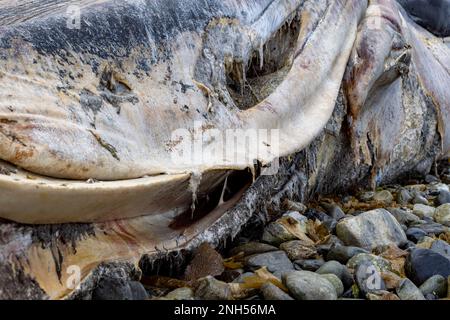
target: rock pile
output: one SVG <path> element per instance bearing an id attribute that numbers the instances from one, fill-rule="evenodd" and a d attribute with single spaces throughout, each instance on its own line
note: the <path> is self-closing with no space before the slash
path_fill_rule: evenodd
<path id="1" fill-rule="evenodd" d="M 373 192 L 364 192 L 353 196 L 322 198 L 307 205 L 289 202 L 289 211 L 281 212 L 280 218 L 267 225 L 258 239 L 241 238 L 232 248 L 227 248 L 222 255 L 206 244 L 199 247 L 185 271 L 178 280 L 168 279 L 145 285 L 152 299 L 216 299 L 225 300 L 248 299 L 285 300 L 326 300 L 349 299 L 390 300 L 429 300 L 449 298 L 450 264 L 450 199 L 449 186 L 436 178 L 428 177 L 429 184 L 412 184 L 401 186 L 388 186 Z"/>

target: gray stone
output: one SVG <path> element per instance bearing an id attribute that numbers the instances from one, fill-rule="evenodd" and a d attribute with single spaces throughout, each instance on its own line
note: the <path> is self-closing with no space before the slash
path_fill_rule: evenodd
<path id="1" fill-rule="evenodd" d="M 130 281 L 129 284 L 129 286 L 133 296 L 133 300 L 146 300 L 150 297 L 149 296 L 143 285 L 140 282 L 136 281 Z"/>
<path id="2" fill-rule="evenodd" d="M 441 224 L 437 223 L 423 223 L 425 224 L 415 225 L 415 227 L 421 229 L 427 233 L 428 235 L 432 236 L 436 235 L 436 236 L 446 232 L 447 230 L 447 228 Z"/>
<path id="3" fill-rule="evenodd" d="M 306 244 L 302 241 L 298 240 L 293 240 L 295 241 L 291 241 L 283 243 L 280 247 L 283 251 L 285 251 L 289 258 L 294 261 L 294 260 L 307 259 L 315 258 L 317 256 L 317 252 L 315 248 L 309 245 L 304 245 Z"/>
<path id="4" fill-rule="evenodd" d="M 277 301 L 288 300 L 294 300 L 291 296 L 270 282 L 265 284 L 261 287 L 261 292 L 265 300 L 273 300 Z"/>
<path id="5" fill-rule="evenodd" d="M 405 210 L 397 208 L 388 208 L 387 210 L 394 216 L 399 223 L 404 225 L 409 226 L 413 223 L 416 223 L 421 220 L 415 215 Z"/>
<path id="6" fill-rule="evenodd" d="M 230 256 L 235 256 L 241 253 L 243 253 L 245 257 L 246 256 L 253 255 L 253 254 L 264 253 L 278 250 L 278 248 L 264 243 L 254 242 L 248 242 L 250 243 L 243 244 L 234 248 L 229 252 Z"/>
<path id="7" fill-rule="evenodd" d="M 294 266 L 296 270 L 301 270 L 310 271 L 314 272 L 320 268 L 325 262 L 323 259 L 301 259 L 303 260 L 298 260 L 294 261 Z"/>
<path id="8" fill-rule="evenodd" d="M 193 300 L 194 298 L 194 293 L 192 289 L 187 287 L 182 287 L 184 288 L 179 288 L 174 290 L 167 294 L 164 298 L 168 300 Z"/>
<path id="9" fill-rule="evenodd" d="M 330 217 L 330 218 L 324 220 L 322 223 L 328 231 L 330 234 L 334 234 L 335 232 L 338 221 Z"/>
<path id="10" fill-rule="evenodd" d="M 444 256 L 448 259 L 450 260 L 450 245 L 446 242 L 441 240 L 437 240 L 435 241 L 434 241 L 430 248 L 431 250 L 440 254 Z"/>
<path id="11" fill-rule="evenodd" d="M 413 208 L 413 213 L 417 216 L 422 219 L 426 217 L 433 218 L 436 209 L 433 207 L 427 205 L 421 204 L 415 204 Z"/>
<path id="12" fill-rule="evenodd" d="M 381 190 L 383 191 L 376 192 L 373 198 L 374 201 L 380 202 L 387 205 L 391 204 L 393 202 L 394 198 L 391 192 L 387 190 Z"/>
<path id="13" fill-rule="evenodd" d="M 437 209 L 436 207 L 436 211 L 434 217 L 436 221 L 437 222 L 448 227 L 450 227 L 450 203 L 449 203 L 441 205 Z"/>
<path id="14" fill-rule="evenodd" d="M 367 250 L 372 250 L 378 247 L 388 246 L 393 244 L 399 246 L 406 243 L 407 239 L 405 233 L 396 219 L 385 209 L 378 209 L 363 213 L 356 217 L 343 219 L 339 222 L 336 229 L 338 237 L 347 245 L 355 246 L 363 248 Z"/>
<path id="15" fill-rule="evenodd" d="M 333 274 L 337 276 L 342 282 L 344 286 L 346 289 L 352 286 L 353 284 L 353 278 L 346 266 L 343 265 L 337 261 L 329 261 L 326 263 L 317 270 L 316 273 L 321 274 Z"/>
<path id="16" fill-rule="evenodd" d="M 321 203 L 321 206 L 325 208 L 327 212 L 328 215 L 335 220 L 338 221 L 339 221 L 347 216 L 346 215 L 342 209 L 337 204 L 333 203 Z"/>
<path id="17" fill-rule="evenodd" d="M 262 236 L 262 241 L 275 246 L 278 246 L 284 242 L 285 242 L 297 239 L 296 238 L 293 234 L 288 231 L 284 226 L 277 222 L 273 222 L 268 225 L 265 229 Z"/>
<path id="18" fill-rule="evenodd" d="M 413 197 L 408 190 L 402 188 L 402 189 L 398 191 L 397 196 L 397 203 L 401 205 L 405 205 L 409 203 L 410 203 L 413 198 Z"/>
<path id="19" fill-rule="evenodd" d="M 413 204 L 418 204 L 429 205 L 429 201 L 419 192 L 415 192 L 413 202 Z"/>
<path id="20" fill-rule="evenodd" d="M 331 261 L 334 260 L 339 262 L 343 264 L 345 264 L 353 257 L 358 254 L 363 253 L 370 253 L 366 250 L 358 247 L 350 246 L 346 246 L 334 245 L 336 246 L 332 246 L 328 252 L 326 257 L 327 261 Z"/>
<path id="21" fill-rule="evenodd" d="M 288 217 L 292 218 L 298 222 L 301 223 L 306 223 L 308 219 L 304 216 L 298 212 L 296 211 L 290 211 L 283 214 L 283 217 Z"/>
<path id="22" fill-rule="evenodd" d="M 284 283 L 294 297 L 298 300 L 336 300 L 337 298 L 336 290 L 332 283 L 320 275 L 312 272 L 306 271 L 294 271 L 286 274 L 283 278 Z"/>
<path id="23" fill-rule="evenodd" d="M 450 191 L 449 188 L 449 186 L 443 183 L 437 183 L 433 184 L 430 184 L 428 187 L 428 192 L 432 194 L 437 195 L 441 192 L 444 191 Z"/>
<path id="24" fill-rule="evenodd" d="M 343 295 L 344 291 L 344 286 L 342 282 L 339 278 L 339 277 L 334 274 L 330 274 L 321 274 L 321 276 L 327 280 L 332 284 L 336 291 L 337 297 L 341 297 Z"/>
<path id="25" fill-rule="evenodd" d="M 335 235 L 331 235 L 329 239 L 324 243 L 322 244 L 316 245 L 316 248 L 319 254 L 325 257 L 326 257 L 328 253 L 333 246 L 344 246 L 344 243 L 336 236 Z"/>
<path id="26" fill-rule="evenodd" d="M 372 254 L 362 253 L 355 256 L 349 260 L 347 264 L 347 268 L 355 270 L 361 264 L 366 263 L 364 262 L 369 262 L 375 266 L 379 272 L 392 271 L 392 265 L 390 261 L 389 263 L 389 260 L 383 258 Z"/>
<path id="27" fill-rule="evenodd" d="M 427 280 L 431 277 L 435 275 L 440 275 L 446 278 L 450 276 L 450 260 L 444 256 L 429 249 L 425 249 L 417 248 L 412 251 L 409 255 L 406 260 L 405 267 L 406 274 L 408 278 L 412 280 L 416 285 L 420 286 Z"/>
<path id="28" fill-rule="evenodd" d="M 294 270 L 293 264 L 289 259 L 287 255 L 284 251 L 275 251 L 259 254 L 253 255 L 246 258 L 245 261 L 246 265 L 253 270 L 255 270 L 263 267 L 267 267 L 268 271 L 272 272 L 281 271 L 287 271 Z"/>
<path id="29" fill-rule="evenodd" d="M 448 191 L 441 191 L 436 199 L 436 205 L 439 206 L 443 205 L 444 204 L 449 204 L 450 202 L 450 192 Z"/>
<path id="30" fill-rule="evenodd" d="M 365 297 L 370 293 L 374 293 L 381 290 L 386 290 L 386 286 L 384 281 L 381 276 L 381 274 L 379 270 L 372 262 L 368 261 L 361 262 L 363 263 L 358 264 L 355 270 L 355 280 L 358 287 L 360 291 L 360 296 Z"/>
<path id="31" fill-rule="evenodd" d="M 231 300 L 232 298 L 231 288 L 228 284 L 218 280 L 211 276 L 208 276 L 197 281 L 195 288 L 195 297 L 204 300 Z"/>
<path id="32" fill-rule="evenodd" d="M 426 296 L 430 294 L 431 294 L 439 298 L 443 298 L 446 297 L 447 293 L 447 279 L 440 275 L 435 275 L 430 278 L 423 283 L 419 288 L 423 295 Z"/>
<path id="33" fill-rule="evenodd" d="M 427 233 L 423 230 L 418 228 L 412 227 L 414 228 L 410 228 L 406 231 L 406 235 L 409 240 L 414 242 L 415 243 L 419 242 L 422 239 L 427 236 Z"/>
<path id="34" fill-rule="evenodd" d="M 411 280 L 407 279 L 403 279 L 400 283 L 399 287 L 395 290 L 398 296 L 401 300 L 426 300 L 423 294 L 422 293 L 415 285 Z"/>
<path id="35" fill-rule="evenodd" d="M 149 296 L 142 284 L 138 282 L 134 281 L 125 281 L 121 279 L 109 278 L 103 278 L 98 284 L 94 290 L 92 294 L 92 299 L 95 300 L 146 300 Z"/>

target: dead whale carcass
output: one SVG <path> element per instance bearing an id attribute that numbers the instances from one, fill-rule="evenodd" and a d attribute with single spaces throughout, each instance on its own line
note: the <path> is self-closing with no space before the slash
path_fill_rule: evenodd
<path id="1" fill-rule="evenodd" d="M 191 203 L 192 172 L 206 177 L 206 181 L 223 181 L 225 170 L 240 170 L 254 166 L 255 159 L 266 165 L 277 157 L 292 154 L 308 145 L 330 118 L 357 28 L 366 6 L 365 1 L 346 1 L 311 3 L 298 0 L 284 1 L 174 1 L 132 2 L 108 1 L 100 4 L 92 3 L 83 9 L 79 28 L 69 28 L 67 16 L 59 8 L 36 16 L 33 10 L 25 11 L 19 22 L 7 20 L 1 28 L 0 158 L 20 168 L 17 173 L 1 176 L 0 217 L 24 223 L 92 222 L 185 210 Z M 279 131 L 276 143 L 271 143 L 270 135 L 264 139 L 251 135 L 239 141 L 232 152 L 220 152 L 224 139 L 216 139 L 215 133 L 223 133 L 230 129 Z M 192 146 L 202 145 L 201 160 L 181 160 L 175 155 Z M 79 182 L 97 178 L 103 182 L 92 184 Z M 193 139 L 176 133 L 193 132 Z"/>
<path id="2" fill-rule="evenodd" d="M 36 15 L 36 7 L 24 11 L 24 16 L 7 19 L 0 39 L 2 71 L 1 100 L 3 122 L 1 158 L 22 168 L 4 166 L 0 197 L 4 208 L 3 217 L 21 222 L 41 223 L 106 220 L 144 215 L 136 218 L 79 225 L 24 226 L 5 222 L 0 225 L 1 263 L 1 297 L 62 298 L 89 291 L 104 271 L 111 272 L 117 262 L 137 266 L 157 255 L 190 248 L 205 240 L 215 243 L 237 232 L 252 214 L 267 206 L 267 201 L 358 185 L 369 179 L 381 183 L 412 171 L 426 172 L 434 160 L 449 150 L 445 127 L 449 106 L 437 90 L 449 82 L 447 69 L 438 66 L 449 53 L 435 37 L 416 26 L 393 1 L 363 1 L 350 1 L 221 1 L 192 1 L 164 6 L 163 2 L 139 3 L 107 1 L 99 4 L 87 0 L 88 16 L 81 16 L 81 30 L 67 28 L 64 5 Z M 245 195 L 241 186 L 223 198 L 223 180 L 241 180 L 242 176 L 227 176 L 228 171 L 253 166 L 253 162 L 223 162 L 211 152 L 205 167 L 172 161 L 171 152 L 178 146 L 170 133 L 181 128 L 195 129 L 195 120 L 223 129 L 232 128 L 280 129 L 280 155 L 289 154 L 309 146 L 292 160 L 283 160 L 278 174 L 259 178 Z M 204 174 L 197 194 L 214 195 L 215 202 L 205 206 L 205 216 L 191 217 L 192 191 L 197 176 L 190 171 Z M 81 287 L 71 286 L 71 271 L 75 265 L 81 272 Z M 420 66 L 427 58 L 440 73 L 438 79 Z M 34 152 L 15 159 L 15 152 L 28 149 Z M 103 180 L 98 183 L 85 183 L 88 178 Z M 345 73 L 343 89 L 338 91 Z M 309 144 L 323 127 L 323 132 Z M 48 28 L 53 22 L 58 28 Z M 264 163 L 272 159 L 259 158 Z"/>

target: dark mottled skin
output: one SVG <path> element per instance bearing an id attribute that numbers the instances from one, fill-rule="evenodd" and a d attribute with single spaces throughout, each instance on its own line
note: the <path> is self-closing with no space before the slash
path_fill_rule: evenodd
<path id="1" fill-rule="evenodd" d="M 446 37 L 450 36 L 450 0 L 398 0 L 398 1 L 418 24 L 422 26 L 434 34 L 441 37 Z"/>

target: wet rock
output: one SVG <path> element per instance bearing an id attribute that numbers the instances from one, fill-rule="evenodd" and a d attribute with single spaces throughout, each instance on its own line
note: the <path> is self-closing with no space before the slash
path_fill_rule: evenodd
<path id="1" fill-rule="evenodd" d="M 427 280 L 431 277 L 435 275 L 440 275 L 446 278 L 450 275 L 450 260 L 443 256 L 429 249 L 422 249 L 414 249 L 409 255 L 406 260 L 405 267 L 406 274 L 416 285 L 420 286 Z"/>
<path id="2" fill-rule="evenodd" d="M 418 204 L 429 205 L 429 201 L 421 194 L 417 192 L 416 192 L 414 196 L 413 203 L 414 204 Z"/>
<path id="3" fill-rule="evenodd" d="M 430 294 L 438 298 L 442 298 L 446 297 L 447 293 L 447 279 L 440 275 L 437 275 L 433 276 L 427 280 L 420 286 L 420 290 L 424 296 L 430 295 Z"/>
<path id="4" fill-rule="evenodd" d="M 338 222 L 334 219 L 330 217 L 330 218 L 325 219 L 323 222 L 323 226 L 325 226 L 325 227 L 330 234 L 331 234 L 335 233 L 336 227 Z"/>
<path id="5" fill-rule="evenodd" d="M 378 209 L 363 213 L 359 216 L 342 220 L 338 224 L 336 230 L 338 237 L 347 245 L 355 246 L 370 250 L 380 247 L 394 244 L 398 246 L 406 242 L 407 240 L 405 233 L 395 218 L 385 209 Z"/>
<path id="6" fill-rule="evenodd" d="M 400 276 L 393 272 L 385 271 L 386 272 L 382 272 L 381 275 L 382 278 L 385 283 L 387 289 L 390 290 L 397 289 L 399 286 L 402 279 Z"/>
<path id="7" fill-rule="evenodd" d="M 331 204 L 327 203 L 322 203 L 324 204 L 320 204 L 326 209 L 328 215 L 332 218 L 337 221 L 339 221 L 346 217 L 346 215 L 343 210 L 339 206 L 334 203 Z"/>
<path id="8" fill-rule="evenodd" d="M 422 219 L 426 217 L 433 218 L 433 217 L 435 213 L 435 208 L 427 205 L 421 204 L 415 204 L 413 208 L 413 213 L 417 216 Z"/>
<path id="9" fill-rule="evenodd" d="M 447 231 L 447 228 L 444 226 L 438 223 L 423 223 L 425 224 L 415 225 L 415 227 L 421 229 L 431 236 L 437 236 Z"/>
<path id="10" fill-rule="evenodd" d="M 223 259 L 219 253 L 207 243 L 202 243 L 196 251 L 192 260 L 185 270 L 184 280 L 191 281 L 206 277 L 207 275 L 216 276 L 221 275 L 224 271 Z"/>
<path id="11" fill-rule="evenodd" d="M 428 187 L 428 192 L 432 195 L 438 195 L 440 192 L 445 191 L 447 192 L 450 191 L 448 185 L 442 183 L 438 183 L 436 184 L 432 184 L 429 186 Z"/>
<path id="12" fill-rule="evenodd" d="M 176 289 L 167 294 L 164 298 L 164 299 L 171 300 L 194 300 L 194 293 L 192 289 L 190 288 L 185 287 L 177 289 Z"/>
<path id="13" fill-rule="evenodd" d="M 393 215 L 400 224 L 404 225 L 409 226 L 413 223 L 416 223 L 421 220 L 415 215 L 405 210 L 397 208 L 388 208 L 387 210 Z"/>
<path id="14" fill-rule="evenodd" d="M 376 192 L 373 198 L 374 201 L 380 202 L 386 205 L 388 205 L 392 203 L 394 199 L 394 198 L 391 192 L 387 190 L 381 190 L 383 191 Z"/>
<path id="15" fill-rule="evenodd" d="M 326 262 L 322 259 L 306 259 L 304 260 L 298 260 L 294 261 L 294 266 L 296 270 L 302 270 L 315 272 Z"/>
<path id="16" fill-rule="evenodd" d="M 144 300 L 148 299 L 148 295 L 145 289 L 141 283 L 134 281 L 125 281 L 120 279 L 110 278 L 103 278 L 99 283 L 92 293 L 92 299 L 95 300 Z"/>
<path id="17" fill-rule="evenodd" d="M 265 229 L 263 233 L 262 238 L 261 240 L 266 243 L 276 246 L 278 246 L 283 243 L 288 241 L 295 240 L 296 238 L 293 234 L 288 231 L 283 225 L 278 222 L 273 222 L 268 225 Z"/>
<path id="18" fill-rule="evenodd" d="M 448 227 L 450 227 L 450 204 L 445 204 L 440 206 L 436 209 L 436 211 L 434 217 L 436 221 L 437 222 Z"/>
<path id="19" fill-rule="evenodd" d="M 374 293 L 380 290 L 386 290 L 386 286 L 380 272 L 376 266 L 372 262 L 368 261 L 361 262 L 363 263 L 358 264 L 355 270 L 355 280 L 358 287 L 360 291 L 360 297 L 366 297 L 370 293 Z"/>
<path id="20" fill-rule="evenodd" d="M 408 190 L 402 188 L 398 191 L 396 200 L 398 204 L 403 205 L 405 205 L 411 202 L 413 198 L 413 197 Z"/>
<path id="21" fill-rule="evenodd" d="M 405 245 L 399 247 L 399 248 L 404 250 L 409 251 L 415 248 L 416 247 L 416 243 L 412 242 L 413 241 L 408 241 L 408 242 L 404 244 Z"/>
<path id="22" fill-rule="evenodd" d="M 422 293 L 411 280 L 407 279 L 403 279 L 400 283 L 400 284 L 396 291 L 397 294 L 401 300 L 425 300 L 425 298 L 423 294 Z"/>
<path id="23" fill-rule="evenodd" d="M 329 217 L 326 213 L 325 213 L 322 211 L 316 209 L 310 208 L 304 214 L 308 219 L 313 220 L 318 220 L 322 222 L 330 218 Z"/>
<path id="24" fill-rule="evenodd" d="M 208 276 L 197 281 L 194 292 L 196 297 L 203 300 L 232 300 L 232 294 L 230 286 L 227 284 L 218 280 L 211 276 Z"/>
<path id="25" fill-rule="evenodd" d="M 339 297 L 343 295 L 344 291 L 344 286 L 341 280 L 334 274 L 321 274 L 323 278 L 324 278 L 330 282 L 333 286 L 335 288 L 337 297 Z"/>
<path id="26" fill-rule="evenodd" d="M 406 232 L 406 235 L 409 240 L 415 243 L 419 242 L 421 240 L 425 237 L 427 236 L 427 234 L 424 230 L 417 228 L 413 228 L 409 228 Z"/>
<path id="27" fill-rule="evenodd" d="M 303 215 L 296 211 L 289 211 L 284 214 L 283 217 L 289 217 L 295 220 L 300 223 L 306 223 L 308 219 Z"/>
<path id="28" fill-rule="evenodd" d="M 425 249 L 430 249 L 435 240 L 435 239 L 428 236 L 426 237 L 425 237 L 418 242 L 416 247 L 418 248 Z"/>
<path id="29" fill-rule="evenodd" d="M 284 283 L 294 297 L 298 300 L 336 300 L 337 298 L 336 290 L 332 283 L 320 275 L 312 272 L 306 271 L 294 271 L 286 274 L 283 278 Z"/>
<path id="30" fill-rule="evenodd" d="M 349 260 L 347 264 L 347 268 L 356 270 L 357 266 L 366 262 L 368 262 L 372 264 L 376 267 L 379 272 L 392 271 L 392 265 L 390 261 L 381 257 L 372 254 L 362 253 L 355 256 Z"/>
<path id="31" fill-rule="evenodd" d="M 338 245 L 330 248 L 326 257 L 326 260 L 329 261 L 335 260 L 343 264 L 345 264 L 353 257 L 358 254 L 363 253 L 370 253 L 366 250 L 358 247 L 350 246 L 342 246 Z"/>
<path id="32" fill-rule="evenodd" d="M 323 256 L 327 256 L 328 253 L 332 247 L 337 246 L 344 246 L 344 244 L 337 236 L 333 235 L 331 235 L 329 239 L 324 243 L 322 244 L 316 245 L 317 252 L 321 255 Z"/>
<path id="33" fill-rule="evenodd" d="M 130 281 L 129 284 L 130 289 L 132 293 L 133 299 L 134 300 L 146 300 L 150 297 L 149 296 L 143 285 L 140 282 L 136 281 Z"/>
<path id="34" fill-rule="evenodd" d="M 245 256 L 254 255 L 252 254 L 264 253 L 273 251 L 277 251 L 278 249 L 277 247 L 263 243 L 255 242 L 249 242 L 236 247 L 231 250 L 230 249 L 229 255 L 231 256 L 235 256 L 239 254 L 243 254 Z"/>
<path id="35" fill-rule="evenodd" d="M 277 301 L 290 300 L 294 300 L 291 296 L 270 282 L 265 284 L 261 287 L 261 292 L 265 300 L 273 300 Z"/>
<path id="36" fill-rule="evenodd" d="M 303 213 L 307 210 L 307 207 L 303 204 L 299 202 L 295 202 L 290 200 L 285 200 L 283 203 L 283 208 L 286 210 L 296 211 L 302 214 Z"/>
<path id="37" fill-rule="evenodd" d="M 321 274 L 333 274 L 337 276 L 339 278 L 346 289 L 352 286 L 353 284 L 353 278 L 346 266 L 343 265 L 337 261 L 328 261 L 321 267 L 316 271 L 316 273 Z"/>
<path id="38" fill-rule="evenodd" d="M 436 205 L 439 206 L 446 204 L 450 204 L 450 192 L 448 191 L 441 191 L 436 199 Z"/>
<path id="39" fill-rule="evenodd" d="M 279 272 L 294 270 L 293 263 L 289 259 L 287 255 L 284 251 L 274 251 L 272 252 L 268 252 L 266 253 L 253 255 L 246 258 L 245 261 L 246 264 L 250 269 L 255 270 L 259 269 L 265 266 L 267 267 L 268 271 L 272 272 L 281 271 Z"/>
<path id="40" fill-rule="evenodd" d="M 286 252 L 289 258 L 294 261 L 294 260 L 309 259 L 314 258 L 317 256 L 317 252 L 313 246 L 307 245 L 302 241 L 298 240 L 293 240 L 295 241 L 291 241 L 283 243 L 279 248 Z"/>
<path id="41" fill-rule="evenodd" d="M 430 248 L 431 250 L 440 254 L 444 256 L 448 259 L 450 260 L 450 245 L 446 242 L 441 240 L 437 240 L 433 242 Z"/>

